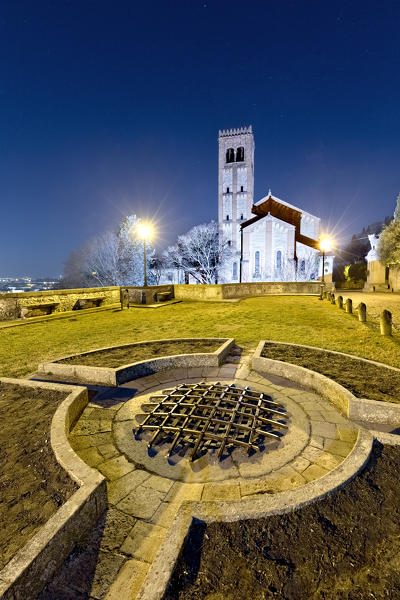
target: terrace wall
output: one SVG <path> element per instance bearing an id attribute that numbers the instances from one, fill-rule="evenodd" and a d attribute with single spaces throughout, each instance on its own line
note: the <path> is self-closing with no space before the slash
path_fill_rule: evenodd
<path id="1" fill-rule="evenodd" d="M 109 304 L 118 303 L 120 300 L 120 289 L 117 285 L 113 287 L 104 287 L 61 290 L 54 290 L 35 292 L 8 293 L 0 294 L 0 321 L 16 319 L 23 316 L 23 310 L 28 308 L 54 303 L 55 305 L 53 313 L 56 313 L 73 310 L 79 299 L 102 299 L 102 306 Z"/>
<path id="2" fill-rule="evenodd" d="M 142 287 L 136 286 L 86 288 L 35 292 L 8 293 L 0 294 L 0 321 L 4 321 L 16 319 L 26 316 L 28 309 L 53 304 L 52 313 L 59 313 L 76 309 L 78 300 L 102 299 L 101 306 L 120 303 L 120 289 L 125 294 L 124 305 L 129 295 L 129 302 L 135 304 L 142 304 L 145 296 L 147 304 L 174 298 L 181 300 L 218 300 L 283 294 L 294 295 L 300 294 L 315 295 L 320 294 L 320 282 L 311 282 L 256 282 L 236 284 L 178 285 L 167 285 Z M 167 295 L 161 298 L 160 294 Z M 330 288 L 329 283 L 326 288 Z"/>
<path id="3" fill-rule="evenodd" d="M 314 282 L 255 282 L 231 284 L 183 285 L 174 285 L 174 293 L 176 299 L 189 300 L 216 300 L 273 295 L 295 295 L 299 294 L 316 295 L 320 293 L 320 281 Z"/>

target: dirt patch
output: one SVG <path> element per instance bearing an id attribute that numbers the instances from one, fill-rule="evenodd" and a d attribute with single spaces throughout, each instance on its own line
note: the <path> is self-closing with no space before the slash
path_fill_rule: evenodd
<path id="1" fill-rule="evenodd" d="M 166 594 L 163 600 L 261 600 L 268 599 L 293 600 L 329 600 L 400 599 L 400 480 L 398 476 L 400 465 L 400 449 L 376 444 L 369 463 L 362 473 L 343 489 L 322 500 L 295 512 L 263 519 L 242 521 L 231 523 L 196 524 L 191 530 Z"/>
<path id="2" fill-rule="evenodd" d="M 90 366 L 98 366 L 112 368 L 118 368 L 119 366 L 129 364 L 148 359 L 181 354 L 206 353 L 214 352 L 221 346 L 222 342 L 198 341 L 193 341 L 189 342 L 156 343 L 145 345 L 132 345 L 97 351 L 64 359 L 57 361 L 58 363 L 75 364 Z"/>
<path id="3" fill-rule="evenodd" d="M 279 344 L 267 343 L 264 347 L 261 356 L 268 358 L 298 365 L 325 375 L 343 386 L 357 397 L 396 403 L 400 403 L 400 373 L 386 368 L 364 362 L 355 358 L 349 358 L 326 351 L 295 346 Z"/>
<path id="4" fill-rule="evenodd" d="M 60 402 L 65 399 L 66 394 L 52 390 L 34 389 L 16 385 L 0 384 L 0 524 L 0 569 L 4 567 L 16 552 L 21 548 L 73 493 L 78 488 L 57 462 L 52 451 L 50 441 L 50 427 L 52 418 Z"/>

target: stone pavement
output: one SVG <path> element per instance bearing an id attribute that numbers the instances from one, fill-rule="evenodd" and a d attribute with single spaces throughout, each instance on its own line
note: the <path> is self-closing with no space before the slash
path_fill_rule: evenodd
<path id="1" fill-rule="evenodd" d="M 238 364 L 235 357 L 221 368 L 175 369 L 127 383 L 118 388 L 107 388 L 87 406 L 71 433 L 70 444 L 88 465 L 99 470 L 107 479 L 109 508 L 89 540 L 70 557 L 63 570 L 42 595 L 42 599 L 92 598 L 98 600 L 133 600 L 139 592 L 151 564 L 182 502 L 188 500 L 208 502 L 246 499 L 296 488 L 325 475 L 339 465 L 352 449 L 358 430 L 330 404 L 315 394 L 275 378 L 269 380 L 250 370 L 251 355 L 242 358 Z M 137 427 L 135 415 L 151 393 L 183 383 L 193 383 L 198 381 L 234 383 L 266 394 L 287 408 L 290 415 L 289 429 L 276 448 L 249 457 L 239 449 L 220 463 L 206 462 L 196 469 L 196 464 L 183 461 L 177 475 L 163 456 L 157 461 L 143 451 L 146 442 L 136 440 L 131 430 Z"/>

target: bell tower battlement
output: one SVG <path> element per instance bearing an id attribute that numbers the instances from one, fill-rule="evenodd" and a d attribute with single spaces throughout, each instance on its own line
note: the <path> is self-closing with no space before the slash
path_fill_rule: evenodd
<path id="1" fill-rule="evenodd" d="M 251 126 L 224 130 L 219 130 L 218 142 L 219 146 L 218 193 L 218 218 L 220 228 L 231 243 L 233 255 L 240 253 L 240 224 L 251 217 L 251 210 L 254 200 L 254 138 Z"/>

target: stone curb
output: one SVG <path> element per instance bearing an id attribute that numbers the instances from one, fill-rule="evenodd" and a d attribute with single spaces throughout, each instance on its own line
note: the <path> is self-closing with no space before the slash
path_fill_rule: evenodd
<path id="1" fill-rule="evenodd" d="M 116 368 L 111 368 L 60 363 L 56 361 L 38 364 L 38 373 L 49 374 L 67 378 L 74 377 L 81 379 L 88 383 L 116 386 L 135 379 L 153 375 L 157 372 L 179 367 L 219 367 L 229 353 L 235 342 L 234 338 L 179 338 L 173 339 L 153 340 L 103 348 L 80 354 L 86 356 L 95 352 L 130 346 L 144 346 L 154 343 L 169 343 L 179 341 L 185 342 L 198 341 L 219 341 L 223 342 L 217 350 L 211 353 L 185 354 L 163 357 L 141 361 Z M 75 357 L 81 355 L 73 355 L 56 360 Z"/>
<path id="2" fill-rule="evenodd" d="M 74 421 L 81 413 L 88 402 L 87 388 L 75 386 L 18 379 L 0 378 L 0 382 L 64 392 L 70 392 L 65 400 L 60 404 L 53 417 L 51 427 L 51 445 L 57 460 L 70 476 L 80 487 L 18 552 L 0 572 L 0 599 L 5 600 L 13 600 L 36 597 L 47 583 L 61 566 L 74 547 L 75 543 L 89 533 L 107 506 L 106 485 L 104 477 L 84 463 L 70 447 L 67 436 Z"/>
<path id="3" fill-rule="evenodd" d="M 356 356 L 343 353 L 326 350 L 316 347 L 278 342 L 271 340 L 261 340 L 253 357 L 252 366 L 255 371 L 263 373 L 268 378 L 268 373 L 283 377 L 310 388 L 331 402 L 351 420 L 387 424 L 400 424 L 400 404 L 357 398 L 341 385 L 324 375 L 294 364 L 273 359 L 262 357 L 261 353 L 266 342 L 296 347 L 302 347 L 327 352 L 358 360 L 399 372 L 400 370 L 381 363 L 360 358 Z"/>
<path id="4" fill-rule="evenodd" d="M 352 480 L 363 468 L 369 459 L 373 444 L 374 437 L 368 430 L 360 429 L 356 443 L 351 452 L 338 467 L 326 475 L 299 488 L 275 494 L 260 494 L 260 498 L 254 498 L 237 502 L 184 502 L 180 508 L 156 557 L 151 566 L 147 577 L 137 597 L 138 600 L 161 600 L 164 594 L 186 537 L 194 520 L 200 520 L 207 523 L 218 521 L 230 522 L 240 520 L 262 518 L 278 514 L 282 514 L 299 509 L 336 491 Z"/>

